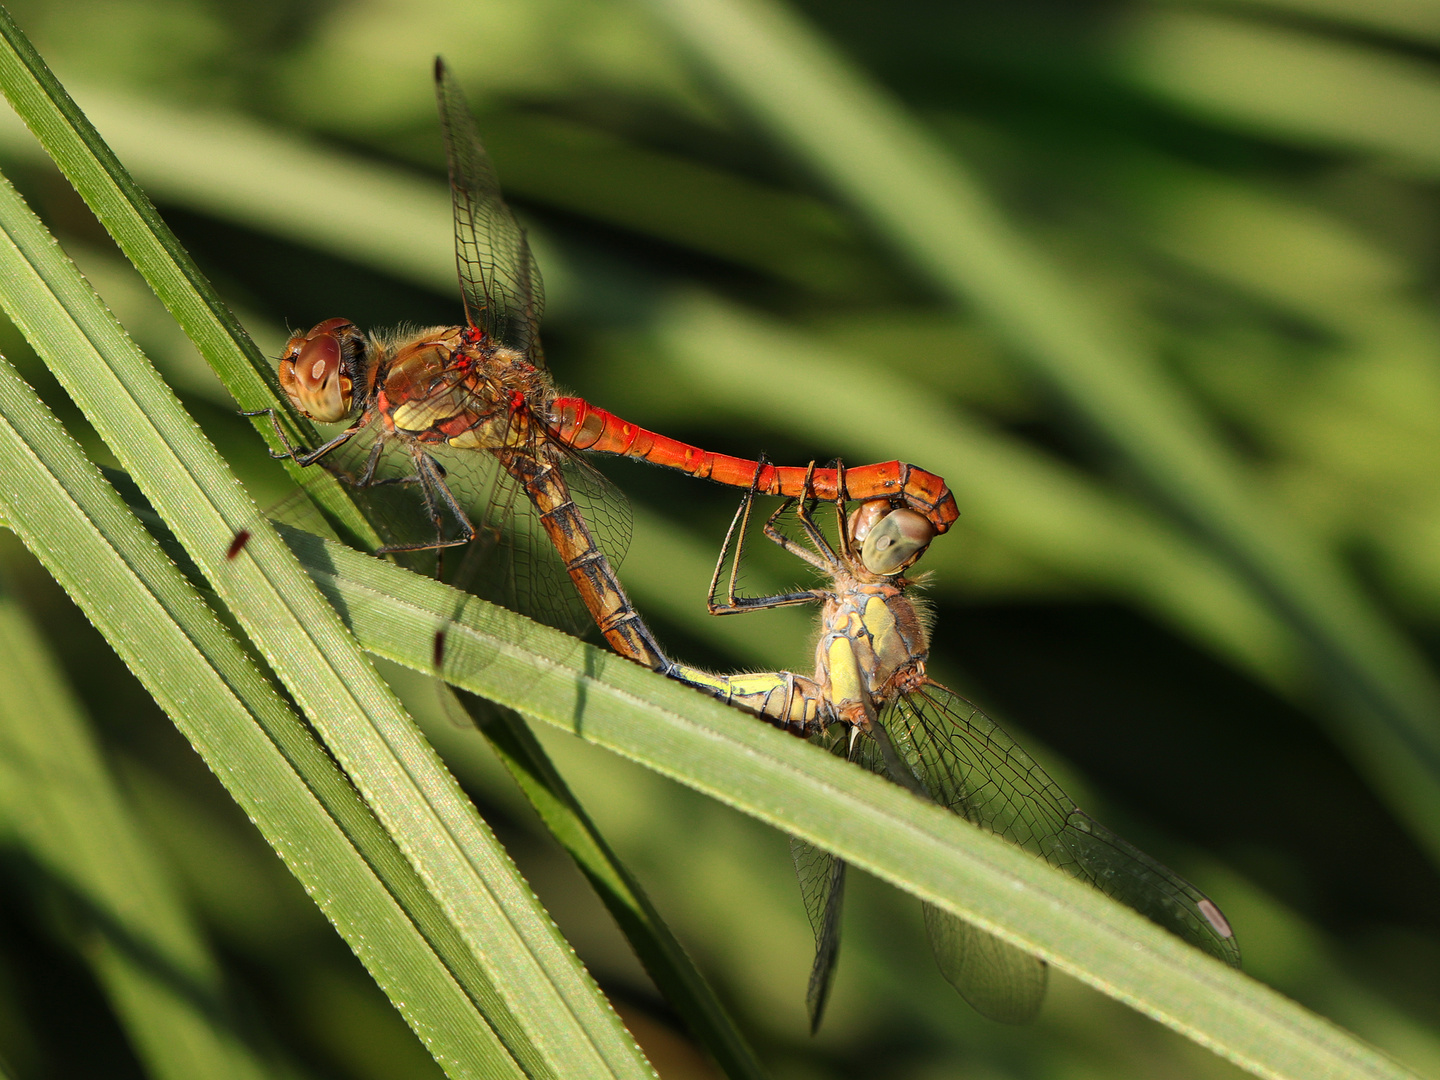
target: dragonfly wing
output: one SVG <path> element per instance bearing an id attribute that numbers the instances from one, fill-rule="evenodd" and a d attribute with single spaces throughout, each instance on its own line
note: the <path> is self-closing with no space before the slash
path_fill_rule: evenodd
<path id="1" fill-rule="evenodd" d="M 1239 965 L 1239 948 L 1219 908 L 1193 885 L 1083 814 L 1033 759 L 980 710 L 942 686 L 931 683 L 901 698 L 886 712 L 885 723 L 899 749 L 936 801 L 985 829 L 1043 856 L 1047 861 L 1130 906 L 1187 941 L 1233 965 Z"/>
<path id="2" fill-rule="evenodd" d="M 454 570 L 444 575 L 451 584 L 572 634 L 583 636 L 595 626 L 539 513 L 526 494 L 523 483 L 506 471 L 496 454 L 441 447 L 431 451 L 446 473 L 446 481 L 474 523 L 477 535 Z M 567 466 L 557 471 L 602 553 L 609 557 L 611 541 L 621 544 L 622 553 L 630 535 L 628 502 L 599 475 L 588 476 Z"/>
<path id="3" fill-rule="evenodd" d="M 627 497 L 607 478 L 573 451 L 559 444 L 555 444 L 562 475 L 572 498 L 591 531 L 597 545 L 613 567 L 617 569 L 627 555 L 632 536 L 632 511 Z"/>
<path id="4" fill-rule="evenodd" d="M 1062 841 L 1067 856 L 1075 861 L 1071 872 L 1123 903 L 1234 967 L 1240 967 L 1240 952 L 1232 930 L 1217 905 L 1187 881 L 1077 809 L 1071 813 Z"/>
<path id="5" fill-rule="evenodd" d="M 947 911 L 927 903 L 923 905 L 926 928 L 933 952 L 942 973 L 966 1001 L 980 1014 L 998 1022 L 1020 1024 L 1033 1021 L 1042 1005 L 1048 983 L 1048 965 L 1038 958 L 984 931 Z"/>
<path id="6" fill-rule="evenodd" d="M 846 863 L 828 852 L 798 838 L 791 838 L 791 852 L 800 884 L 802 897 L 815 939 L 815 954 L 807 987 L 806 999 L 812 1034 L 819 1028 L 829 996 L 838 959 L 841 935 Z M 848 756 L 853 749 L 846 733 L 836 724 L 812 737 L 810 741 L 839 756 Z"/>
<path id="7" fill-rule="evenodd" d="M 927 932 L 938 967 L 962 998 L 982 1015 L 997 1022 L 1020 1024 L 1033 1020 L 1042 1005 L 1048 982 L 1048 967 L 1043 961 L 934 905 L 922 904 Z M 865 767 L 938 802 L 944 803 L 928 776 L 912 732 L 902 723 L 897 725 L 894 709 L 887 711 L 872 738 L 861 738 L 854 756 Z M 896 769 L 907 769 L 907 775 L 896 777 Z"/>
<path id="8" fill-rule="evenodd" d="M 812 1034 L 819 1029 L 833 982 L 840 947 L 846 863 L 825 851 L 797 838 L 791 838 L 792 856 L 801 885 L 802 896 L 815 938 L 815 953 L 807 986 L 806 1000 Z"/>
<path id="9" fill-rule="evenodd" d="M 325 469 L 345 483 L 354 487 L 365 505 L 367 515 L 386 546 L 404 546 L 463 540 L 466 530 L 452 503 L 432 484 L 427 484 L 419 473 L 410 446 L 400 439 L 387 437 L 377 417 L 373 417 L 353 438 L 320 459 Z M 491 473 L 482 482 L 486 487 L 486 499 L 497 478 Z M 406 559 L 407 564 L 421 570 L 424 559 Z M 463 487 L 474 488 L 476 478 L 467 476 Z M 453 491 L 458 486 L 446 477 L 443 483 Z M 479 496 L 467 490 L 466 498 L 474 502 Z"/>
<path id="10" fill-rule="evenodd" d="M 503 197 L 494 166 L 481 142 L 462 90 L 443 62 L 436 59 L 436 89 L 447 153 L 454 212 L 457 265 L 467 317 L 471 325 L 483 329 L 494 341 L 527 354 L 533 363 L 540 364 L 538 327 L 544 307 L 543 281 L 526 236 Z"/>
<path id="11" fill-rule="evenodd" d="M 322 460 L 328 470 L 359 489 L 368 516 L 387 546 L 413 546 L 465 540 L 467 522 L 474 535 L 468 544 L 447 548 L 439 562 L 443 578 L 453 585 L 567 632 L 582 635 L 594 625 L 521 482 L 508 473 L 495 453 L 428 443 L 421 449 L 432 464 L 429 480 L 419 475 L 410 445 L 400 438 L 384 438 L 378 423 L 373 424 Z M 598 476 L 583 478 L 585 497 L 592 502 L 598 521 L 590 527 L 603 545 L 615 531 L 622 546 L 629 538 L 629 505 Z M 437 569 L 436 550 L 402 552 L 400 560 L 415 571 L 432 575 Z M 607 514 L 597 514 L 601 505 L 612 507 Z"/>

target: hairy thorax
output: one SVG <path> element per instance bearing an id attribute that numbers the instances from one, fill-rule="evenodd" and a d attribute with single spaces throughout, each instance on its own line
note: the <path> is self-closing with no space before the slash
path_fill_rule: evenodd
<path id="1" fill-rule="evenodd" d="M 383 384 L 378 388 L 376 403 L 389 432 L 424 443 L 446 443 L 457 448 L 497 450 L 526 444 L 532 437 L 533 414 L 544 407 L 552 393 L 547 377 L 516 350 L 496 345 L 464 327 L 431 328 L 395 341 L 377 341 L 375 347 L 382 352 Z"/>
<path id="2" fill-rule="evenodd" d="M 826 601 L 822 613 L 822 633 L 817 646 L 817 670 L 825 672 L 833 690 L 845 697 L 865 693 L 874 707 L 886 704 L 901 692 L 914 686 L 924 675 L 928 644 L 925 626 L 915 606 L 893 579 L 869 583 L 837 576 L 834 591 Z M 838 670 L 837 656 L 847 649 L 853 655 L 859 687 L 846 687 L 846 673 Z"/>

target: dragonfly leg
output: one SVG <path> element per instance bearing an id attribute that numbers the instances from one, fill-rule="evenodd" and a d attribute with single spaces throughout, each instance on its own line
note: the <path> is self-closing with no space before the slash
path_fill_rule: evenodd
<path id="1" fill-rule="evenodd" d="M 386 439 L 380 438 L 375 441 L 370 450 L 358 478 L 348 481 L 354 486 L 363 488 L 367 487 L 417 483 L 423 483 L 418 467 L 416 473 L 409 476 L 389 477 L 377 480 L 375 474 L 386 443 Z M 443 467 L 438 467 L 441 479 L 445 475 Z"/>
<path id="2" fill-rule="evenodd" d="M 842 556 L 845 561 L 853 563 L 855 559 L 855 552 L 846 512 L 846 508 L 849 498 L 846 482 L 846 471 L 842 459 L 836 458 L 831 465 L 837 476 L 837 496 L 833 503 L 837 521 L 837 528 Z"/>
<path id="3" fill-rule="evenodd" d="M 746 494 L 729 528 L 713 575 L 707 599 L 707 609 L 711 615 L 724 615 L 800 604 L 824 599 L 828 594 L 821 590 L 808 590 L 757 597 L 742 597 L 737 594 L 737 576 L 744 549 L 751 509 L 756 492 L 753 485 Z M 766 529 L 767 536 L 774 532 L 782 546 L 794 543 L 772 528 L 776 518 L 790 508 L 796 501 L 792 498 L 786 500 L 767 522 Z M 733 546 L 734 552 L 725 603 L 717 602 L 720 577 Z M 813 562 L 815 557 L 796 545 L 797 554 Z"/>
<path id="4" fill-rule="evenodd" d="M 813 566 L 827 576 L 832 576 L 842 568 L 827 541 L 816 529 L 815 536 L 810 536 L 813 520 L 807 526 L 804 505 L 797 505 L 798 500 L 792 498 L 783 503 L 768 519 L 763 531 L 767 538 L 789 553 Z M 795 508 L 796 516 L 806 528 L 807 536 L 815 545 L 818 551 L 812 551 L 780 532 L 776 523 L 791 507 Z"/>
<path id="5" fill-rule="evenodd" d="M 361 425 L 356 424 L 315 449 L 292 454 L 294 460 L 302 467 L 308 467 L 332 451 L 350 440 L 360 429 Z"/>
<path id="6" fill-rule="evenodd" d="M 833 577 L 844 568 L 826 538 L 813 521 L 813 507 L 816 499 L 812 495 L 803 499 L 791 498 L 785 502 L 769 517 L 763 530 L 767 538 L 787 552 L 810 564 L 828 577 Z M 792 508 L 814 550 L 810 551 L 780 531 L 776 522 Z M 813 476 L 815 465 L 812 461 L 807 471 L 805 490 L 813 492 Z"/>
<path id="7" fill-rule="evenodd" d="M 359 476 L 351 481 L 353 486 L 364 488 L 375 485 L 375 473 L 379 460 L 384 448 L 384 439 L 377 439 L 371 447 Z"/>
<path id="8" fill-rule="evenodd" d="M 755 495 L 755 484 L 764 466 L 763 458 L 757 466 L 755 479 L 744 497 L 728 529 L 707 596 L 707 607 L 712 614 L 718 614 L 715 599 L 719 578 L 727 556 L 735 543 L 735 554 L 729 578 L 726 607 L 734 608 L 737 600 L 736 590 L 738 569 L 748 529 L 749 518 Z"/>
<path id="9" fill-rule="evenodd" d="M 377 555 L 406 551 L 438 550 L 468 544 L 476 537 L 476 531 L 468 516 L 444 481 L 438 465 L 420 447 L 412 446 L 411 450 L 416 469 L 414 480 L 420 484 L 425 499 L 426 509 L 436 530 L 436 540 L 432 542 L 387 545 L 376 549 Z M 441 509 L 442 502 L 454 517 L 462 535 L 452 539 L 443 539 L 444 524 Z"/>
<path id="10" fill-rule="evenodd" d="M 267 416 L 270 420 L 277 439 L 284 449 L 280 451 L 270 450 L 269 454 L 273 459 L 296 458 L 296 450 L 290 442 L 279 422 L 275 408 L 268 407 L 257 410 L 241 410 L 240 415 L 247 417 Z"/>
<path id="11" fill-rule="evenodd" d="M 727 615 L 826 600 L 830 595 L 826 590 L 814 589 L 757 597 L 735 597 L 731 604 L 717 604 L 712 600 L 707 603 L 708 612 L 713 615 Z"/>
<path id="12" fill-rule="evenodd" d="M 279 422 L 277 413 L 273 407 L 251 411 L 242 411 L 241 415 L 249 417 L 268 415 L 277 438 L 284 448 L 282 451 L 270 450 L 270 457 L 277 459 L 292 459 L 302 467 L 308 467 L 341 445 L 350 440 L 360 429 L 362 425 L 358 422 L 320 446 L 309 450 L 297 448 L 290 442 Z"/>
<path id="13" fill-rule="evenodd" d="M 840 560 L 814 519 L 814 510 L 819 498 L 814 494 L 813 479 L 816 464 L 812 461 L 807 470 L 805 485 L 807 496 L 801 500 L 796 510 L 796 516 L 816 552 L 829 564 L 821 568 L 829 574 L 841 568 Z M 840 534 L 844 537 L 844 508 L 846 496 L 843 489 L 844 471 L 842 465 L 837 471 L 840 487 L 834 501 L 841 520 Z"/>

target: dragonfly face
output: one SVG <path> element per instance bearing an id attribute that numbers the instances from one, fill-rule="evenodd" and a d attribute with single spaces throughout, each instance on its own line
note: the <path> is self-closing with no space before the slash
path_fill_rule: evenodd
<path id="1" fill-rule="evenodd" d="M 894 577 L 907 569 L 922 557 L 936 533 L 934 525 L 919 513 L 905 508 L 893 508 L 888 501 L 872 500 L 863 504 L 850 515 L 847 525 L 852 543 L 860 545 L 860 561 L 868 571 L 881 577 Z"/>
<path id="2" fill-rule="evenodd" d="M 291 336 L 280 362 L 278 376 L 282 387 L 296 408 L 309 418 L 324 423 L 337 423 L 349 417 L 355 404 L 357 384 L 362 387 L 362 400 L 368 396 L 374 368 L 367 339 L 348 319 L 333 318 L 318 324 L 306 333 Z"/>

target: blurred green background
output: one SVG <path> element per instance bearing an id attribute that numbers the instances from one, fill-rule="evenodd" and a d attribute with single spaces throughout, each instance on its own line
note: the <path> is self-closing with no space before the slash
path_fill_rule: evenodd
<path id="1" fill-rule="evenodd" d="M 532 233 L 550 293 L 545 350 L 560 384 L 636 421 L 716 450 L 783 461 L 906 459 L 947 476 L 963 516 L 927 559 L 937 622 L 931 669 L 998 717 L 1093 814 L 1202 886 L 1232 917 L 1249 971 L 1427 1073 L 1440 1077 L 1440 877 L 1435 856 L 1335 726 L 1334 690 L 1259 586 L 1224 570 L 1224 554 L 1023 363 L 994 317 L 949 303 L 787 145 L 696 66 L 642 6 L 616 0 L 20 0 L 10 9 L 270 356 L 288 331 L 340 314 L 368 327 L 459 319 L 430 60 L 442 51 L 465 85 L 508 195 Z M 1432 660 L 1440 644 L 1440 197 L 1440 4 L 1430 0 L 1233 0 L 1229 3 L 831 2 L 799 4 L 798 12 L 977 176 L 1002 212 L 1121 337 L 1146 349 L 1223 436 L 1263 504 L 1337 555 L 1350 578 Z M 1239 1072 L 1178 1036 L 1062 976 L 1034 1029 L 1003 1028 L 973 1016 L 933 968 L 914 900 L 854 875 L 839 978 L 825 1028 L 810 1039 L 802 1004 L 811 943 L 783 836 L 618 759 L 546 734 L 557 761 L 780 1077 L 1224 1077 Z M 72 683 L 138 840 L 193 913 L 280 1075 L 359 1078 L 439 1076 L 419 1044 L 151 700 L 14 540 L 0 546 L 5 582 Z M 97 927 L 47 870 L 12 784 L 0 778 L 0 1058 L 14 1077 L 147 1074 L 102 978 Z M 710 620 L 702 599 L 736 493 L 641 466 L 600 463 L 633 500 L 637 535 L 620 575 L 674 654 L 716 668 L 809 668 L 810 613 L 792 610 Z M 446 724 L 425 681 L 394 674 L 433 738 L 667 1078 L 710 1076 L 585 885 L 475 737 Z M 0 124 L 0 161 L 265 505 L 285 491 L 258 438 L 66 184 L 11 117 Z M 110 459 L 8 327 L 0 341 L 97 458 Z M 799 567 L 756 549 L 753 586 L 804 580 Z"/>

